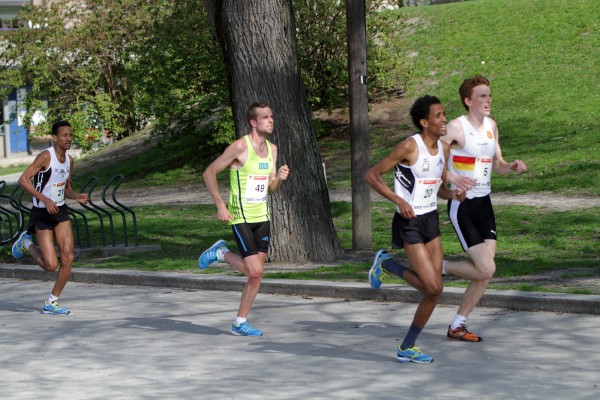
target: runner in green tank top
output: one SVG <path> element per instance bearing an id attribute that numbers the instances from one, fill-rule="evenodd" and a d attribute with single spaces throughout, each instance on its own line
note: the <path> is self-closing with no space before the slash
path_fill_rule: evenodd
<path id="1" fill-rule="evenodd" d="M 273 157 L 270 142 L 266 139 L 267 156 L 263 158 L 258 155 L 254 149 L 249 135 L 243 136 L 248 150 L 248 156 L 244 165 L 238 169 L 230 169 L 231 192 L 228 207 L 229 212 L 235 218 L 230 224 L 248 223 L 261 222 L 270 220 L 267 198 L 267 192 L 270 173 L 273 168 Z"/>
<path id="2" fill-rule="evenodd" d="M 243 290 L 237 316 L 232 325 L 231 334 L 242 336 L 262 336 L 262 331 L 249 325 L 246 320 L 258 292 L 267 255 L 270 238 L 270 219 L 267 195 L 274 193 L 288 176 L 290 170 L 286 164 L 276 169 L 277 155 L 277 147 L 266 139 L 273 133 L 274 123 L 272 111 L 266 103 L 254 103 L 247 110 L 247 119 L 251 127 L 250 133 L 234 142 L 207 168 L 203 174 L 206 186 L 217 208 L 217 219 L 230 224 L 241 255 L 235 254 L 228 249 L 224 240 L 218 241 L 202 253 L 198 260 L 198 266 L 203 269 L 215 262 L 225 261 L 249 278 Z M 228 167 L 230 168 L 230 177 L 231 193 L 228 207 L 221 197 L 216 175 Z"/>

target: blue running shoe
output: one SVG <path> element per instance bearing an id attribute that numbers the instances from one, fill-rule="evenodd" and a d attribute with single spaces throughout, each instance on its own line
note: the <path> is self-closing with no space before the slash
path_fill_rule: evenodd
<path id="1" fill-rule="evenodd" d="M 15 242 L 12 247 L 12 255 L 17 259 L 18 259 L 22 258 L 27 251 L 27 247 L 26 249 L 23 243 L 25 239 L 32 239 L 32 237 L 27 231 L 23 231 Z"/>
<path id="2" fill-rule="evenodd" d="M 420 363 L 429 363 L 433 362 L 433 358 L 421 352 L 418 347 L 413 346 L 403 350 L 398 346 L 397 353 L 397 361 L 403 363 L 409 362 Z"/>
<path id="3" fill-rule="evenodd" d="M 67 315 L 71 314 L 69 309 L 59 307 L 58 302 L 55 301 L 49 304 L 47 300 L 42 310 L 42 313 L 50 315 Z"/>
<path id="4" fill-rule="evenodd" d="M 226 246 L 226 242 L 223 240 L 219 240 L 206 250 L 202 253 L 198 260 L 198 268 L 205 269 L 211 264 L 219 261 L 217 255 L 217 251 L 221 248 Z"/>
<path id="5" fill-rule="evenodd" d="M 237 328 L 236 326 L 232 324 L 232 327 L 231 332 L 233 335 L 240 336 L 249 336 L 253 337 L 262 336 L 263 332 L 260 330 L 252 327 L 246 322 L 242 322 Z"/>
<path id="6" fill-rule="evenodd" d="M 383 279 L 387 276 L 387 271 L 381 267 L 381 263 L 385 260 L 391 258 L 390 254 L 386 250 L 381 249 L 376 253 L 373 264 L 369 272 L 369 281 L 372 288 L 377 289 L 381 287 Z"/>

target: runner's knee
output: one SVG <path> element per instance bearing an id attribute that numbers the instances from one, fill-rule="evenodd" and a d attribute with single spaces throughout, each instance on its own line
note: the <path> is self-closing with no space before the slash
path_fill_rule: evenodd
<path id="1" fill-rule="evenodd" d="M 440 279 L 439 281 L 431 282 L 425 285 L 424 289 L 425 289 L 424 295 L 430 297 L 437 297 L 441 295 L 443 291 L 443 283 Z"/>
<path id="2" fill-rule="evenodd" d="M 58 260 L 50 262 L 48 262 L 44 261 L 44 264 L 43 269 L 50 272 L 53 272 L 57 270 L 59 265 Z"/>
<path id="3" fill-rule="evenodd" d="M 496 269 L 496 267 L 495 262 L 492 260 L 480 265 L 477 265 L 478 275 L 475 280 L 486 281 L 490 281 L 493 277 L 495 273 Z"/>

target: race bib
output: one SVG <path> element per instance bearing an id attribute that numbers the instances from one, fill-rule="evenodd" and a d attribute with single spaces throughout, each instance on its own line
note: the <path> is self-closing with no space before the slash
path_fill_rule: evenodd
<path id="1" fill-rule="evenodd" d="M 415 182 L 412 209 L 417 213 L 425 213 L 437 209 L 437 193 L 442 181 L 441 179 L 420 179 Z"/>
<path id="2" fill-rule="evenodd" d="M 64 202 L 65 192 L 66 182 L 61 182 L 57 183 L 53 183 L 51 189 L 51 200 L 54 202 L 58 205 L 62 205 Z"/>
<path id="3" fill-rule="evenodd" d="M 476 181 L 476 188 L 487 188 L 491 186 L 492 165 L 493 159 L 489 158 L 476 158 L 473 174 L 473 179 L 477 180 Z"/>
<path id="4" fill-rule="evenodd" d="M 268 187 L 269 177 L 268 175 L 248 175 L 247 178 L 245 192 L 245 202 L 250 203 L 257 203 L 266 202 L 267 200 Z"/>

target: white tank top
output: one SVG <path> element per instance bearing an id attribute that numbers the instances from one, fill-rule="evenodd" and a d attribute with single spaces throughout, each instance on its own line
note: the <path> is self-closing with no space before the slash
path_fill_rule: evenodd
<path id="1" fill-rule="evenodd" d="M 465 146 L 461 149 L 451 149 L 450 153 L 449 170 L 461 176 L 465 176 L 475 179 L 477 183 L 475 187 L 466 193 L 466 197 L 470 199 L 477 197 L 483 197 L 490 194 L 491 190 L 491 180 L 493 161 L 496 151 L 496 142 L 489 118 L 484 117 L 484 128 L 482 132 L 474 128 L 464 115 L 458 118 L 461 123 L 465 139 Z M 457 189 L 453 184 L 451 189 Z"/>
<path id="2" fill-rule="evenodd" d="M 38 172 L 34 177 L 34 181 L 33 184 L 36 190 L 54 201 L 59 206 L 65 205 L 65 190 L 70 171 L 70 156 L 65 153 L 65 161 L 61 164 L 56 155 L 54 147 L 53 146 L 44 151 L 50 152 L 51 159 L 50 164 L 47 170 Z M 33 205 L 38 208 L 45 208 L 45 204 L 34 197 L 33 198 Z"/>
<path id="3" fill-rule="evenodd" d="M 411 166 L 404 165 L 400 162 L 395 166 L 394 173 L 394 185 L 395 193 L 409 204 L 413 209 L 416 215 L 422 215 L 437 209 L 437 193 L 442 181 L 441 179 L 445 163 L 442 143 L 438 140 L 437 144 L 438 150 L 436 155 L 431 155 L 422 139 L 421 134 L 415 134 L 405 140 L 415 140 L 417 144 L 419 153 L 417 161 Z M 401 212 L 398 206 L 396 211 Z"/>

